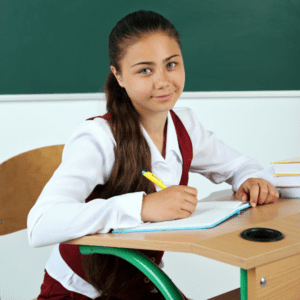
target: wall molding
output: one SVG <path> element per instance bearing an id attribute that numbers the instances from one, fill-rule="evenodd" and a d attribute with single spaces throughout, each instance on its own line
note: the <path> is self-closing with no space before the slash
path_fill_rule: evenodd
<path id="1" fill-rule="evenodd" d="M 296 90 L 294 91 L 245 91 L 211 92 L 183 92 L 180 99 L 195 99 L 199 100 L 203 99 L 234 98 L 240 98 L 238 99 L 249 98 L 295 98 L 300 97 L 300 90 Z M 73 101 L 96 100 L 101 100 L 105 101 L 105 93 L 71 93 L 69 94 L 26 94 L 0 95 L 0 102 L 27 101 Z"/>

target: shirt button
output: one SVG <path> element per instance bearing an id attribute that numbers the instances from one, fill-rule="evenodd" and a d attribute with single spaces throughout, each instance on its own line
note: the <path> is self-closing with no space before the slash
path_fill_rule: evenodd
<path id="1" fill-rule="evenodd" d="M 151 257 L 150 260 L 155 263 L 156 259 L 155 257 Z"/>
<path id="2" fill-rule="evenodd" d="M 146 284 L 150 282 L 150 280 L 147 276 L 146 278 L 145 276 L 144 281 Z"/>

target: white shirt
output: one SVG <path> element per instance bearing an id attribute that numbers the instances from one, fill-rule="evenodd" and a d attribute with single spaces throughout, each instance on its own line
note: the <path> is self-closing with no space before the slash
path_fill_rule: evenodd
<path id="1" fill-rule="evenodd" d="M 142 199 L 146 192 L 136 192 L 113 197 L 108 199 L 98 199 L 85 203 L 85 199 L 90 195 L 96 185 L 103 185 L 108 181 L 114 162 L 114 147 L 116 143 L 107 121 L 102 118 L 95 118 L 94 120 L 84 121 L 77 125 L 64 147 L 61 164 L 47 183 L 37 201 L 29 213 L 27 223 L 29 244 L 34 247 L 39 247 L 51 245 L 55 246 L 46 265 L 46 269 L 50 276 L 57 280 L 67 289 L 87 296 L 93 299 L 101 295 L 89 284 L 71 270 L 61 257 L 58 249 L 59 243 L 84 236 L 89 234 L 106 233 L 113 229 L 124 229 L 134 227 L 144 223 L 141 218 Z M 205 130 L 199 122 L 191 109 L 187 108 L 174 108 L 173 110 L 182 121 L 191 139 L 193 148 L 193 158 L 191 164 L 190 172 L 199 173 L 216 183 L 226 182 L 232 185 L 232 190 L 236 191 L 245 180 L 251 177 L 265 177 L 261 167 L 257 161 L 239 153 L 218 140 L 214 133 Z M 182 159 L 174 124 L 169 111 L 168 118 L 166 149 L 166 155 L 164 159 L 142 125 L 141 128 L 150 148 L 152 160 L 152 172 L 162 180 L 166 186 L 179 185 L 182 173 Z M 156 187 L 157 192 L 161 190 L 157 185 Z M 266 178 L 266 180 L 271 181 L 271 177 Z"/>

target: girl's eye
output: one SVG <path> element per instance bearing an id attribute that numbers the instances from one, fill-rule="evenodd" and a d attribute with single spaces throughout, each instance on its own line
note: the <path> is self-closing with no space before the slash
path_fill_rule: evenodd
<path id="1" fill-rule="evenodd" d="M 170 62 L 170 64 L 175 64 L 174 67 L 178 64 L 175 62 Z"/>
<path id="2" fill-rule="evenodd" d="M 149 72 L 146 72 L 146 73 L 142 71 L 146 70 L 150 70 L 150 68 L 145 68 L 143 69 L 137 73 L 145 74 L 149 74 Z M 174 64 L 174 65 L 173 69 L 177 64 L 176 62 L 171 62 L 168 64 Z"/>
<path id="3" fill-rule="evenodd" d="M 146 69 L 143 69 L 137 73 L 145 74 L 149 74 L 142 71 L 146 70 L 150 69 L 149 70 L 151 69 L 148 68 L 144 68 Z"/>

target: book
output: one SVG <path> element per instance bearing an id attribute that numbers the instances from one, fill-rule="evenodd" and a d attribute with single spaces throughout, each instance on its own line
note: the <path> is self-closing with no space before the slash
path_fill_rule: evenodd
<path id="1" fill-rule="evenodd" d="M 300 157 L 295 158 L 291 159 L 275 162 L 270 163 L 273 164 L 275 171 L 275 173 L 299 173 L 300 175 Z"/>
<path id="2" fill-rule="evenodd" d="M 278 173 L 273 173 L 274 176 L 276 181 L 276 187 L 300 187 L 300 174 L 298 175 L 278 175 Z"/>
<path id="3" fill-rule="evenodd" d="M 300 187 L 278 187 L 277 189 L 279 193 L 281 198 L 300 198 Z"/>
<path id="4" fill-rule="evenodd" d="M 123 229 L 119 228 L 112 231 L 114 233 L 142 232 L 149 231 L 183 230 L 200 229 L 205 229 L 214 227 L 232 216 L 240 213 L 240 211 L 250 207 L 249 202 L 236 200 L 232 201 L 217 201 L 205 202 L 199 201 L 194 212 L 187 218 L 168 221 L 158 222 L 148 222 L 133 228 L 129 228 Z"/>

